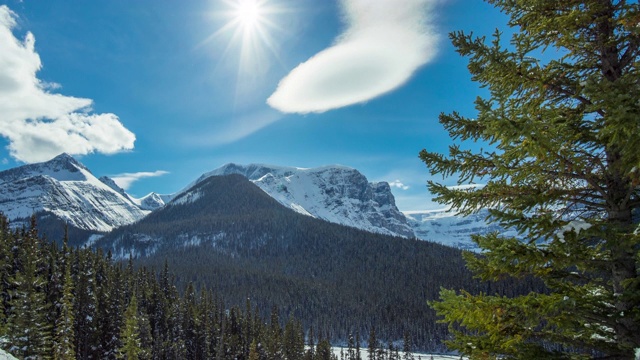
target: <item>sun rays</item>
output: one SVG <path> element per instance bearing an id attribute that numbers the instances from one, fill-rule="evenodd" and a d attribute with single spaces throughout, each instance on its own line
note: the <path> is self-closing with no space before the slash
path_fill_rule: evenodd
<path id="1" fill-rule="evenodd" d="M 273 0 L 222 0 L 223 8 L 214 12 L 215 17 L 222 19 L 223 25 L 205 41 L 220 38 L 228 42 L 222 56 L 226 58 L 232 57 L 234 62 L 238 63 L 238 81 L 244 78 L 260 76 L 268 67 L 271 58 L 279 59 L 277 45 L 274 36 L 285 31 L 277 24 L 277 16 L 289 10 L 279 5 Z"/>

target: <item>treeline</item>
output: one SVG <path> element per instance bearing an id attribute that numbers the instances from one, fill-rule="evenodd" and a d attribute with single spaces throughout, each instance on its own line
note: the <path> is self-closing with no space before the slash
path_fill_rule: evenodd
<path id="1" fill-rule="evenodd" d="M 29 228 L 12 230 L 4 216 L 0 215 L 0 346 L 21 359 L 263 359 L 301 359 L 305 360 L 332 359 L 330 342 L 319 333 L 317 346 L 305 347 L 305 333 L 299 321 L 292 318 L 282 322 L 277 308 L 272 309 L 268 323 L 262 318 L 247 299 L 244 310 L 237 307 L 226 307 L 221 299 L 208 290 L 196 291 L 193 285 L 188 285 L 182 294 L 177 289 L 167 267 L 157 274 L 144 268 L 135 269 L 132 263 L 113 262 L 109 255 L 85 249 L 74 249 L 69 247 L 65 238 L 62 246 L 39 238 L 34 218 Z"/>

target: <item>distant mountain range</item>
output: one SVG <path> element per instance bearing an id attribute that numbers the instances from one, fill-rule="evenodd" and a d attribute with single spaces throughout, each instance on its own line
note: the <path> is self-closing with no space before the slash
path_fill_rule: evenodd
<path id="1" fill-rule="evenodd" d="M 310 169 L 256 164 L 244 165 L 228 164 L 205 174 L 176 194 L 164 195 L 153 193 L 138 199 L 128 194 L 111 179 L 107 177 L 96 178 L 85 166 L 67 154 L 62 154 L 49 161 L 27 165 L 0 172 L 0 210 L 15 224 L 23 223 L 33 214 L 37 214 L 41 224 L 47 224 L 51 227 L 45 230 L 52 237 L 58 237 L 61 231 L 62 224 L 66 224 L 82 238 L 78 243 L 103 235 L 118 227 L 139 221 L 152 212 L 179 198 L 193 187 L 211 177 L 235 174 L 244 176 L 281 204 L 301 214 L 375 233 L 428 240 L 464 249 L 478 250 L 470 240 L 470 234 L 503 230 L 495 225 L 488 226 L 485 220 L 487 213 L 482 211 L 470 216 L 464 217 L 443 210 L 419 212 L 400 212 L 387 182 L 369 182 L 364 175 L 354 169 L 342 166 L 328 166 Z"/>

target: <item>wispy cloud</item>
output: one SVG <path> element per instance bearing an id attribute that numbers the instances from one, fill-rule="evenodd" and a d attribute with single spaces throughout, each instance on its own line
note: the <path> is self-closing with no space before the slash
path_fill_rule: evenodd
<path id="1" fill-rule="evenodd" d="M 197 133 L 190 132 L 182 137 L 182 141 L 185 145 L 201 147 L 216 146 L 228 144 L 244 138 L 281 119 L 283 114 L 268 108 L 264 110 L 245 113 L 241 116 L 231 118 L 223 124 L 213 130 L 201 130 Z"/>
<path id="2" fill-rule="evenodd" d="M 23 40 L 17 39 L 12 32 L 16 24 L 17 15 L 5 5 L 0 5 L 0 135 L 6 138 L 11 156 L 20 161 L 27 162 L 45 161 L 62 152 L 79 155 L 96 152 L 111 154 L 134 148 L 135 135 L 123 126 L 118 117 L 111 113 L 93 114 L 91 110 L 92 100 L 67 96 L 50 92 L 60 88 L 60 84 L 39 80 L 36 75 L 42 66 L 41 59 L 35 49 L 35 36 L 28 32 Z"/>
<path id="3" fill-rule="evenodd" d="M 291 71 L 279 84 L 276 91 L 268 98 L 267 103 L 274 108 L 287 113 L 300 113 L 321 112 L 367 101 L 391 91 L 404 84 L 418 68 L 435 57 L 438 37 L 428 25 L 433 5 L 439 0 L 341 0 L 347 29 L 336 40 L 334 45 L 320 52 Z"/>
<path id="4" fill-rule="evenodd" d="M 389 184 L 392 188 L 393 187 L 403 190 L 407 190 L 411 188 L 410 187 L 401 182 L 399 179 L 397 179 L 389 183 Z"/>
<path id="5" fill-rule="evenodd" d="M 119 186 L 124 190 L 128 190 L 134 182 L 144 178 L 163 176 L 164 175 L 169 174 L 169 172 L 161 170 L 157 170 L 159 171 L 148 172 L 124 173 L 112 176 L 111 175 L 111 179 Z"/>

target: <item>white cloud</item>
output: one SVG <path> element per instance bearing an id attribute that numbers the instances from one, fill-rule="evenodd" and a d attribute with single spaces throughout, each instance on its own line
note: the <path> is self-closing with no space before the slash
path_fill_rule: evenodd
<path id="1" fill-rule="evenodd" d="M 437 0 L 341 0 L 348 29 L 337 38 L 334 45 L 320 52 L 291 71 L 279 84 L 275 92 L 268 98 L 267 103 L 274 108 L 287 113 L 300 113 L 321 112 L 367 101 L 391 91 L 404 84 L 418 68 L 434 58 L 438 39 L 428 25 L 430 11 Z"/>
<path id="2" fill-rule="evenodd" d="M 390 182 L 389 181 L 389 186 L 398 188 L 402 190 L 408 190 L 410 187 L 406 185 L 399 180 L 397 178 L 397 180 Z"/>
<path id="3" fill-rule="evenodd" d="M 119 186 L 124 190 L 128 190 L 134 182 L 144 178 L 155 177 L 162 176 L 168 174 L 169 172 L 161 170 L 157 170 L 159 171 L 148 172 L 124 173 L 112 176 L 111 175 L 111 179 Z"/>
<path id="4" fill-rule="evenodd" d="M 111 154 L 134 148 L 135 135 L 123 126 L 116 115 L 109 113 L 91 114 L 92 99 L 67 96 L 49 92 L 61 88 L 60 84 L 38 80 L 36 75 L 43 65 L 35 48 L 35 36 L 28 32 L 23 40 L 16 39 L 12 31 L 16 24 L 16 15 L 5 5 L 0 5 L 0 135 L 6 138 L 9 143 L 8 148 L 12 157 L 22 162 L 37 162 L 47 160 L 63 152 L 80 155 L 96 152 Z"/>

